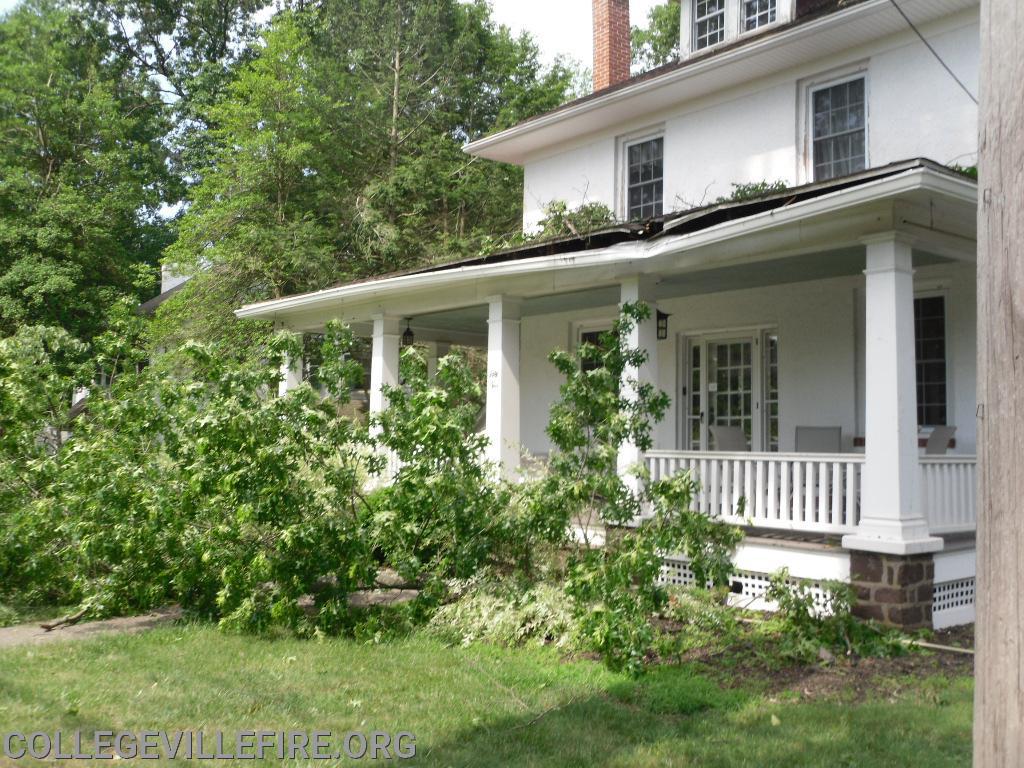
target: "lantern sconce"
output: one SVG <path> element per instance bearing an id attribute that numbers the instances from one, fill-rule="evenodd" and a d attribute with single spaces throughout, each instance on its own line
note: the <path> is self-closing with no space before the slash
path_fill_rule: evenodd
<path id="1" fill-rule="evenodd" d="M 660 310 L 656 312 L 656 334 L 658 340 L 666 340 L 668 337 L 668 320 L 671 315 Z"/>
<path id="2" fill-rule="evenodd" d="M 407 322 L 407 327 L 403 333 L 401 339 L 402 347 L 409 347 L 414 344 L 415 338 L 413 331 L 411 329 L 411 318 L 406 318 Z"/>

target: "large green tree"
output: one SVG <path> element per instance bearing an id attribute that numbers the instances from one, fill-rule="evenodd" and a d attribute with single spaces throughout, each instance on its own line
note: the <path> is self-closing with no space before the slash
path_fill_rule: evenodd
<path id="1" fill-rule="evenodd" d="M 264 33 L 251 60 L 239 68 L 223 99 L 210 110 L 211 162 L 191 196 L 176 245 L 168 251 L 168 262 L 197 276 L 162 312 L 169 328 L 212 336 L 237 333 L 228 312 L 242 302 L 324 287 L 342 281 L 474 252 L 485 237 L 505 234 L 519 227 L 522 177 L 518 168 L 471 159 L 461 151 L 465 142 L 560 104 L 570 91 L 576 73 L 564 64 L 542 70 L 534 43 L 492 23 L 486 3 L 451 0 L 347 0 L 278 13 Z"/>
<path id="2" fill-rule="evenodd" d="M 0 20 L 0 336 L 9 335 L 22 325 L 41 324 L 61 327 L 80 338 L 89 338 L 104 327 L 104 311 L 116 295 L 136 290 L 140 275 L 139 265 L 154 267 L 170 234 L 158 211 L 163 201 L 174 194 L 162 139 L 170 128 L 157 87 L 116 55 L 102 26 L 84 14 L 46 0 L 30 0 Z"/>

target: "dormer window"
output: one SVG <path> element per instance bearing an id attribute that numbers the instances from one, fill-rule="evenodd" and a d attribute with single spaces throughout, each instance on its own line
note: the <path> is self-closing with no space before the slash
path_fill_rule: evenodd
<path id="1" fill-rule="evenodd" d="M 762 33 L 767 28 L 789 23 L 794 19 L 797 0 L 682 0 L 681 7 L 681 58 Z"/>
<path id="2" fill-rule="evenodd" d="M 626 144 L 626 211 L 628 220 L 635 221 L 661 216 L 663 210 L 664 140 L 661 136 Z"/>
<path id="3" fill-rule="evenodd" d="M 699 50 L 723 42 L 725 38 L 725 6 L 726 0 L 692 0 L 693 4 L 694 34 L 693 50 Z"/>
<path id="4" fill-rule="evenodd" d="M 777 9 L 777 0 L 743 0 L 743 31 L 751 31 L 772 23 L 776 21 Z"/>

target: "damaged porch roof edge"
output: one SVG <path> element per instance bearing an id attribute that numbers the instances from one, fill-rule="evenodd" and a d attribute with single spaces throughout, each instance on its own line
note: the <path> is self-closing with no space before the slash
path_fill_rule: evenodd
<path id="1" fill-rule="evenodd" d="M 652 256 L 695 248 L 809 217 L 823 214 L 921 189 L 928 190 L 970 204 L 977 204 L 977 187 L 974 181 L 939 166 L 917 162 L 902 170 L 853 186 L 846 186 L 834 191 L 681 234 L 665 233 L 650 241 L 632 240 L 604 247 L 495 263 L 472 264 L 426 272 L 417 272 L 340 286 L 316 292 L 247 305 L 235 311 L 237 318 L 273 320 L 290 314 L 335 306 L 342 302 L 363 303 L 386 297 L 391 298 L 439 286 L 498 277 L 507 277 L 567 268 L 585 268 L 613 264 L 634 264 L 639 272 L 643 271 L 642 262 Z"/>

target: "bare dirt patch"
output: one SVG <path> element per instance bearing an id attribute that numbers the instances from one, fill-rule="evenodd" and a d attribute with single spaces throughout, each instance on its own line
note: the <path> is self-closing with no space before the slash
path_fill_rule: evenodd
<path id="1" fill-rule="evenodd" d="M 744 655 L 744 648 L 733 648 L 724 652 L 691 659 L 703 673 L 728 687 L 762 686 L 769 696 L 793 697 L 805 700 L 832 699 L 855 702 L 882 697 L 899 698 L 908 684 L 908 679 L 943 678 L 949 680 L 973 676 L 974 658 L 971 654 L 931 649 L 914 649 L 903 655 L 890 658 L 841 657 L 817 664 L 788 663 L 780 659 L 771 657 L 770 649 L 761 648 L 760 655 L 751 646 Z M 935 635 L 931 642 L 958 647 L 970 647 L 973 643 L 973 627 Z"/>
<path id="2" fill-rule="evenodd" d="M 138 616 L 117 618 L 62 626 L 48 632 L 37 623 L 24 624 L 0 629 L 0 648 L 4 648 L 45 643 L 54 641 L 83 639 L 100 635 L 121 633 L 126 634 L 141 632 L 162 625 L 170 623 L 180 618 L 182 614 L 179 607 L 172 606 Z"/>

